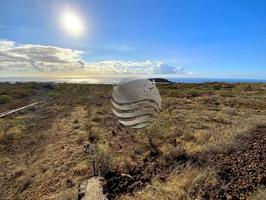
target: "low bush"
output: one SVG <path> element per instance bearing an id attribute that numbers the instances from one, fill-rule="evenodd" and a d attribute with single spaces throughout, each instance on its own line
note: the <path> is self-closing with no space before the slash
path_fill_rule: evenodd
<path id="1" fill-rule="evenodd" d="M 190 90 L 186 90 L 185 93 L 190 96 L 195 97 L 200 96 L 201 92 L 199 90 L 193 89 L 188 89 Z"/>
<path id="2" fill-rule="evenodd" d="M 186 161 L 188 159 L 186 151 L 180 146 L 176 147 L 167 147 L 162 150 L 163 152 L 163 157 L 166 163 L 170 164 L 175 162 L 178 161 Z"/>
<path id="3" fill-rule="evenodd" d="M 17 88 L 19 89 L 15 89 L 13 94 L 11 94 L 14 99 L 20 99 L 28 97 L 30 97 L 33 93 L 31 88 Z"/>
<path id="4" fill-rule="evenodd" d="M 13 98 L 8 95 L 0 95 L 0 104 L 2 104 L 9 103 L 12 99 Z"/>
<path id="5" fill-rule="evenodd" d="M 145 136 L 146 134 L 148 138 L 151 145 L 153 145 L 154 142 L 153 141 L 157 139 L 162 139 L 164 137 L 165 133 L 165 131 L 169 131 L 169 124 L 166 120 L 158 118 L 144 130 Z"/>
<path id="6" fill-rule="evenodd" d="M 49 91 L 51 92 L 47 92 L 46 95 L 50 97 L 55 98 L 60 97 L 60 94 L 59 93 L 54 91 Z"/>
<path id="7" fill-rule="evenodd" d="M 0 122 L 0 132 L 1 132 L 5 135 L 3 136 L 7 136 L 8 131 L 14 127 L 17 123 L 15 121 L 7 119 L 2 119 Z"/>
<path id="8" fill-rule="evenodd" d="M 173 89 L 171 90 L 167 90 L 167 93 L 169 97 L 174 97 L 179 98 L 184 96 L 183 92 L 181 90 L 177 89 Z"/>
<path id="9" fill-rule="evenodd" d="M 13 140 L 14 136 L 13 134 L 9 134 L 10 130 L 15 127 L 20 126 L 22 123 L 22 121 L 14 119 L 5 119 L 7 118 L 3 119 L 4 118 L 0 119 L 0 143 L 3 144 L 7 144 L 11 141 Z"/>

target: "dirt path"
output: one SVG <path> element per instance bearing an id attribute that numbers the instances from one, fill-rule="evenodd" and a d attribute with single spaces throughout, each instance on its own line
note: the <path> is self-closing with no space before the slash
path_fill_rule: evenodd
<path id="1" fill-rule="evenodd" d="M 40 158 L 44 158 L 43 160 L 48 168 L 45 179 L 47 180 L 44 183 L 40 185 L 40 195 L 50 197 L 50 199 L 58 199 L 60 195 L 59 191 L 63 191 L 66 189 L 71 188 L 78 183 L 79 178 L 76 176 L 80 173 L 84 173 L 86 167 L 86 165 L 80 167 L 83 169 L 78 169 L 80 163 L 84 162 L 85 158 L 83 152 L 82 144 L 78 144 L 78 139 L 86 137 L 86 133 L 81 125 L 84 123 L 86 112 L 82 107 L 76 107 L 69 116 L 63 118 L 57 119 L 52 127 L 46 134 L 48 137 L 47 145 L 44 151 L 41 153 Z M 84 170 L 83 172 L 78 171 L 80 170 Z"/>

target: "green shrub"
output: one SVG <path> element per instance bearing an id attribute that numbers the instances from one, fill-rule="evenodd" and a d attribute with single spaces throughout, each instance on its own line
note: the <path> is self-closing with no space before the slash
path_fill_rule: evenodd
<path id="1" fill-rule="evenodd" d="M 10 96 L 6 95 L 0 95 L 0 104 L 2 104 L 9 103 L 12 99 Z"/>
<path id="2" fill-rule="evenodd" d="M 32 89 L 30 88 L 18 88 L 20 89 L 16 89 L 12 95 L 13 98 L 15 99 L 19 99 L 28 97 L 32 95 Z"/>
<path id="3" fill-rule="evenodd" d="M 155 141 L 158 140 L 162 139 L 166 130 L 168 126 L 167 122 L 163 120 L 157 119 L 153 122 L 153 123 L 144 129 L 144 133 L 147 137 L 149 142 L 150 147 L 152 148 L 156 148 L 157 145 L 156 145 Z"/>
<path id="4" fill-rule="evenodd" d="M 201 92 L 199 90 L 193 89 L 188 89 L 190 90 L 186 90 L 186 94 L 191 96 L 194 97 L 200 96 Z"/>
<path id="5" fill-rule="evenodd" d="M 60 97 L 60 94 L 59 93 L 54 91 L 49 91 L 51 92 L 47 92 L 46 95 L 50 97 L 55 98 Z"/>
<path id="6" fill-rule="evenodd" d="M 168 90 L 168 96 L 173 97 L 183 97 L 184 96 L 183 92 L 178 89 L 173 89 L 175 90 Z"/>

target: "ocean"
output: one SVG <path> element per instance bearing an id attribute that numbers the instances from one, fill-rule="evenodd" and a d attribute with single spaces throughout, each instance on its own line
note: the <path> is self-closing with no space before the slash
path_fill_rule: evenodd
<path id="1" fill-rule="evenodd" d="M 67 83 L 74 83 L 87 84 L 85 83 L 94 84 L 115 84 L 122 80 L 124 78 L 122 77 L 73 77 L 69 76 L 67 77 L 0 77 L 0 82 L 8 82 L 12 83 L 19 82 L 46 82 Z M 181 83 L 195 83 L 216 82 L 237 83 L 266 83 L 266 79 L 253 79 L 221 78 L 183 78 L 174 77 L 176 78 L 171 77 L 167 78 L 168 77 L 165 78 L 172 82 Z M 151 78 L 155 78 L 157 77 L 153 77 Z"/>

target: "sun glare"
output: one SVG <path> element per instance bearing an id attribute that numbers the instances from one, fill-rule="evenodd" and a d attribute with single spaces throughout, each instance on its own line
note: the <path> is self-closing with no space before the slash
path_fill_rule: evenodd
<path id="1" fill-rule="evenodd" d="M 62 17 L 62 21 L 65 31 L 70 34 L 74 36 L 79 36 L 83 33 L 84 29 L 84 25 L 81 18 L 75 13 L 70 11 L 66 11 L 68 12 L 63 13 Z"/>

